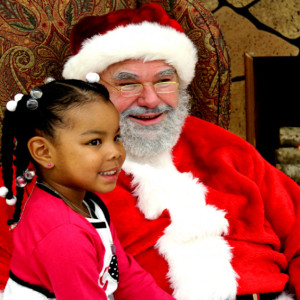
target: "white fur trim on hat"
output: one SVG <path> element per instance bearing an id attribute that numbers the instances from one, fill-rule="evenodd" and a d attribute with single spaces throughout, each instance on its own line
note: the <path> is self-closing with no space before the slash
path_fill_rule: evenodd
<path id="1" fill-rule="evenodd" d="M 84 80 L 87 73 L 92 72 L 100 73 L 112 64 L 129 59 L 143 59 L 144 61 L 163 60 L 168 64 L 175 68 L 179 77 L 181 86 L 186 87 L 193 80 L 197 58 L 197 52 L 196 48 L 190 39 L 184 34 L 168 26 L 163 26 L 156 23 L 151 23 L 146 21 L 139 24 L 130 24 L 125 27 L 121 26 L 104 34 L 95 35 L 91 38 L 84 41 L 81 50 L 75 55 L 69 58 L 64 67 L 63 73 L 63 77 L 67 79 L 80 79 Z"/>

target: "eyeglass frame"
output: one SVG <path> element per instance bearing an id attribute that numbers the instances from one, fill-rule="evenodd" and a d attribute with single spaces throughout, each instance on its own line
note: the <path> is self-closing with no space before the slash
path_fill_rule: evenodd
<path id="1" fill-rule="evenodd" d="M 176 83 L 176 90 L 168 92 L 157 92 L 156 88 L 154 87 L 158 84 L 162 83 L 166 83 L 166 82 L 150 83 L 142 83 L 126 84 L 120 88 L 118 88 L 100 77 L 100 83 L 101 81 L 107 84 L 121 93 L 122 96 L 128 98 L 140 95 L 143 91 L 144 90 L 144 86 L 151 85 L 153 86 L 156 93 L 159 94 L 167 94 L 176 92 L 178 89 L 179 83 L 176 81 L 167 81 L 168 84 L 169 83 Z M 141 92 L 140 93 L 129 96 L 124 96 L 122 90 L 122 88 L 126 86 L 129 86 L 132 85 L 142 86 Z"/>

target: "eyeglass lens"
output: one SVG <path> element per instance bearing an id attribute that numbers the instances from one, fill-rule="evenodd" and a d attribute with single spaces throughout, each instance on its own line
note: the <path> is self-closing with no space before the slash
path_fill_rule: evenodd
<path id="1" fill-rule="evenodd" d="M 152 85 L 154 86 L 156 92 L 159 93 L 168 93 L 175 92 L 177 89 L 178 82 L 160 82 Z M 131 96 L 137 95 L 141 93 L 143 89 L 143 84 L 133 84 L 129 85 L 126 85 L 121 88 L 122 95 L 126 97 Z"/>

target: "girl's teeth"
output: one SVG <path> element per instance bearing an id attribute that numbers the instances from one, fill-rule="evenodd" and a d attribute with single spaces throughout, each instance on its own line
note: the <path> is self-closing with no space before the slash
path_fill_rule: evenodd
<path id="1" fill-rule="evenodd" d="M 107 176 L 116 174 L 116 171 L 108 171 L 106 172 L 100 172 L 101 175 L 107 175 Z"/>

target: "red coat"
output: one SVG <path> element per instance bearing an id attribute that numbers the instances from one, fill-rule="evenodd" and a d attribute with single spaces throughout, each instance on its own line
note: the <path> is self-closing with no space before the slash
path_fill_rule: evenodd
<path id="1" fill-rule="evenodd" d="M 227 228 L 220 215 L 209 217 L 201 223 L 206 217 L 196 202 L 188 203 L 190 188 L 186 188 L 185 182 L 181 183 L 170 172 L 170 166 L 162 164 L 158 166 L 141 165 L 134 167 L 124 165 L 129 174 L 121 173 L 116 189 L 108 194 L 102 195 L 107 205 L 121 242 L 126 251 L 135 257 L 138 262 L 153 275 L 161 287 L 170 292 L 175 288 L 175 296 L 190 293 L 190 299 L 199 299 L 203 296 L 207 299 L 234 293 L 235 289 L 232 272 L 227 264 L 229 262 L 236 273 L 237 294 L 264 293 L 282 291 L 288 282 L 290 290 L 300 299 L 300 189 L 296 183 L 265 161 L 252 146 L 240 138 L 219 127 L 190 116 L 184 126 L 182 134 L 172 153 L 174 165 L 181 172 L 191 172 L 205 187 L 203 191 L 206 207 L 225 213 Z M 167 256 L 173 248 L 171 238 L 166 247 L 160 248 L 164 241 L 159 237 L 164 237 L 164 231 L 172 222 L 169 214 L 174 203 L 181 205 L 174 213 L 172 220 L 181 220 L 183 228 L 177 228 L 178 234 L 173 236 L 177 241 L 177 253 Z M 151 184 L 151 180 L 162 186 L 157 190 L 162 190 L 168 203 L 160 204 L 163 199 Z M 188 248 L 194 247 L 194 241 L 199 244 L 199 254 L 191 259 Z M 190 240 L 184 236 L 196 227 L 200 228 Z M 134 192 L 143 200 L 138 200 L 131 195 L 136 186 L 139 188 Z M 133 168 L 140 178 L 132 182 Z M 157 202 L 155 208 L 148 214 L 147 210 L 152 210 L 151 201 Z M 223 250 L 218 253 L 218 242 L 222 243 Z M 228 277 L 232 278 L 226 285 L 222 283 Z M 221 226 L 211 230 L 217 221 Z M 180 243 L 188 249 L 181 252 Z M 143 182 L 143 176 L 147 176 L 152 172 L 148 179 Z M 179 202 L 173 201 L 179 193 Z M 215 239 L 212 245 L 206 242 Z M 228 256 L 228 248 L 233 258 Z M 190 281 L 187 286 L 184 282 Z"/>

